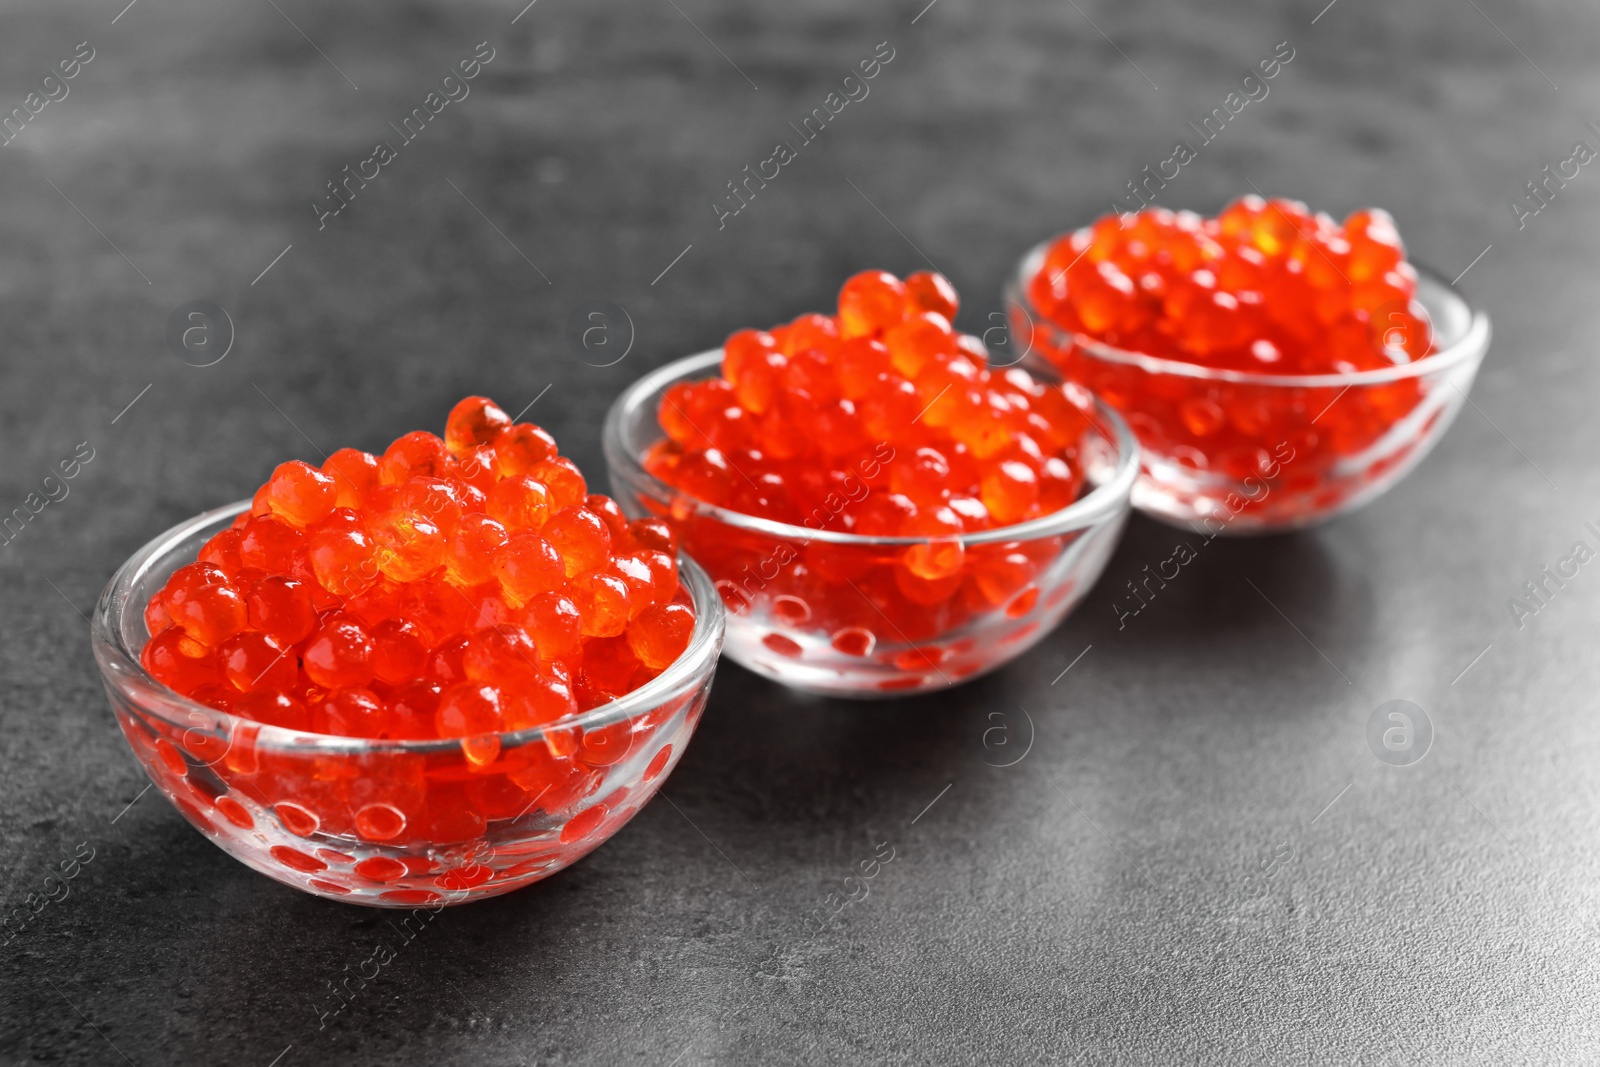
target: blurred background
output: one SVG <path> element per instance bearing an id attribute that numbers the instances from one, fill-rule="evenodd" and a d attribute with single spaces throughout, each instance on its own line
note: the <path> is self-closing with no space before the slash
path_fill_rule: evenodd
<path id="1" fill-rule="evenodd" d="M 1600 149 L 1600 11 L 1577 0 L 1219 3 L 585 0 L 317 5 L 295 0 L 8 4 L 0 47 L 0 113 L 13 113 L 0 154 L 0 299 L 5 325 L 0 514 L 23 505 L 63 458 L 93 454 L 69 488 L 0 548 L 0 907 L 19 907 L 63 857 L 93 853 L 71 885 L 0 950 L 0 1061 L 8 1063 L 317 1063 L 1179 1062 L 1548 1063 L 1595 1058 L 1595 717 L 1600 580 L 1582 572 L 1520 627 L 1508 602 L 1600 521 L 1594 351 L 1600 170 L 1585 165 L 1533 216 L 1510 205 L 1583 142 Z M 1125 581 L 1170 553 L 1173 532 L 1137 517 L 1103 581 L 1059 632 L 1001 672 L 940 696 L 861 706 L 788 693 L 725 662 L 697 738 L 657 802 L 584 863 L 524 892 L 441 914 L 335 1019 L 321 1022 L 332 983 L 367 957 L 386 915 L 309 898 L 252 873 L 206 842 L 146 786 L 101 695 L 84 619 L 117 564 L 174 522 L 249 494 L 278 463 L 439 427 L 455 399 L 479 392 L 547 427 L 598 483 L 600 417 L 617 392 L 649 368 L 829 303 L 850 272 L 939 268 L 962 292 L 965 330 L 996 326 L 1002 280 L 1028 246 L 1107 212 L 1265 57 L 1293 57 L 1157 200 L 1210 213 L 1252 188 L 1333 213 L 1386 206 L 1411 250 L 1492 315 L 1496 338 L 1468 408 L 1434 456 L 1373 506 L 1309 533 L 1212 545 L 1168 594 L 1120 631 L 1111 605 Z M 880 73 L 735 216 L 727 190 L 875 53 Z M 1373 708 L 1400 697 L 1431 717 L 1433 750 L 1408 768 L 1375 760 L 1364 735 Z M 871 892 L 819 934 L 805 918 L 883 841 L 896 850 Z M 395 129 L 474 52 L 483 69 L 409 141 Z M 329 189 L 382 141 L 398 151 L 334 216 Z M 603 356 L 572 341 L 571 326 L 600 304 L 614 304 Z M 195 300 L 210 303 L 204 338 L 168 342 Z"/>

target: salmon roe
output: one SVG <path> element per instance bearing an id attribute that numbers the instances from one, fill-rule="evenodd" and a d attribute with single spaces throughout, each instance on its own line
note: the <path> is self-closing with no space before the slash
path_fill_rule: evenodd
<path id="1" fill-rule="evenodd" d="M 884 271 L 866 271 L 849 278 L 840 292 L 837 315 L 808 314 L 770 330 L 740 330 L 725 342 L 721 377 L 673 386 L 663 397 L 657 417 L 668 438 L 651 449 L 644 464 L 653 475 L 707 503 L 791 524 L 873 536 L 947 537 L 1018 523 L 1070 506 L 1082 484 L 1075 449 L 1085 424 L 1082 414 L 1062 392 L 1019 369 L 991 370 L 982 341 L 952 329 L 958 296 L 945 278 L 925 271 L 903 281 Z M 948 578 L 950 569 L 927 561 L 917 569 L 926 579 Z"/>
<path id="2" fill-rule="evenodd" d="M 1426 310 L 1416 299 L 1417 280 L 1391 215 L 1380 209 L 1356 210 L 1341 225 L 1324 213 L 1311 213 L 1303 203 L 1249 195 L 1233 202 L 1214 219 L 1154 207 L 1129 216 L 1108 216 L 1053 243 L 1028 290 L 1035 308 L 1054 324 L 1125 350 L 1222 369 L 1282 374 L 1325 374 L 1375 370 L 1422 358 L 1432 351 L 1432 331 Z"/>
<path id="3" fill-rule="evenodd" d="M 1105 217 L 1048 245 L 1041 267 L 1023 285 L 1032 315 L 1013 307 L 1013 328 L 1038 320 L 1030 336 L 1039 354 L 1124 414 L 1150 458 L 1231 480 L 1262 478 L 1277 494 L 1270 504 L 1244 500 L 1245 510 L 1327 507 L 1361 487 L 1340 484 L 1334 469 L 1347 458 L 1362 455 L 1421 403 L 1427 386 L 1411 373 L 1354 387 L 1297 384 L 1293 377 L 1381 371 L 1413 363 L 1435 352 L 1434 330 L 1393 219 L 1382 209 L 1355 210 L 1341 224 L 1297 201 L 1246 196 L 1231 203 L 1215 218 L 1157 208 Z M 1096 351 L 1096 341 L 1110 347 L 1224 373 L 1178 373 Z M 1382 461 L 1392 465 L 1404 458 L 1404 450 Z"/>
<path id="4" fill-rule="evenodd" d="M 547 724 L 619 697 L 655 677 L 687 648 L 695 619 L 689 596 L 679 583 L 674 533 L 659 520 L 628 521 L 614 500 L 589 492 L 581 474 L 540 427 L 517 423 L 486 397 L 467 397 L 451 410 L 443 439 L 422 431 L 402 435 L 380 456 L 342 448 L 319 468 L 297 460 L 279 465 L 246 512 L 204 544 L 197 561 L 177 570 L 144 609 L 150 637 L 141 660 L 153 677 L 194 700 L 268 725 L 353 737 L 401 739 L 461 738 L 468 761 L 492 761 L 499 732 Z"/>
<path id="5" fill-rule="evenodd" d="M 691 554 L 711 573 L 730 608 L 741 616 L 757 609 L 775 631 L 764 640 L 769 652 L 799 658 L 803 647 L 789 635 L 810 634 L 842 656 L 859 657 L 937 636 L 973 617 L 1012 605 L 1061 547 L 1059 538 L 967 544 L 963 536 L 1021 523 L 1067 508 L 1078 498 L 1084 479 L 1078 448 L 1090 423 L 1069 392 L 1017 368 L 991 368 L 982 341 L 952 328 L 959 297 L 945 277 L 925 271 L 902 280 L 884 271 L 865 271 L 845 282 L 834 314 L 804 314 L 784 326 L 740 330 L 727 338 L 719 377 L 673 385 L 664 393 L 656 416 L 666 437 L 649 448 L 642 461 L 647 471 L 691 500 L 808 529 L 876 538 L 925 538 L 911 545 L 822 542 L 799 533 L 785 540 L 741 531 L 697 508 L 665 508 Z M 662 655 L 640 643 L 640 656 Z"/>

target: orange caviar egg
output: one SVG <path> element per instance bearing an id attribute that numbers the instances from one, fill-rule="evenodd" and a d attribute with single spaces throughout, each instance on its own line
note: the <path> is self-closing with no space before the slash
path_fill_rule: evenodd
<path id="1" fill-rule="evenodd" d="M 401 484 L 415 476 L 441 477 L 447 473 L 449 454 L 442 439 L 424 431 L 415 431 L 402 436 L 391 444 L 379 461 L 380 480 L 383 485 Z"/>
<path id="2" fill-rule="evenodd" d="M 337 495 L 336 506 L 343 508 L 359 508 L 368 494 L 380 484 L 378 459 L 370 454 L 354 449 L 342 448 L 329 455 L 321 469 L 333 479 Z"/>
<path id="3" fill-rule="evenodd" d="M 448 451 L 460 457 L 477 446 L 493 444 L 500 431 L 511 426 L 511 418 L 490 399 L 479 396 L 470 396 L 458 402 L 447 417 L 444 442 Z"/>
<path id="4" fill-rule="evenodd" d="M 332 689 L 317 708 L 313 721 L 319 732 L 358 737 L 380 737 L 384 732 L 386 709 L 382 700 L 370 689 L 356 684 Z"/>
<path id="5" fill-rule="evenodd" d="M 374 676 L 381 682 L 390 685 L 399 685 L 414 678 L 421 672 L 426 660 L 428 649 L 421 626 L 404 617 L 392 617 L 383 620 L 371 628 L 372 653 L 371 664 Z"/>
<path id="6" fill-rule="evenodd" d="M 268 575 L 253 585 L 246 598 L 248 623 L 251 629 L 273 637 L 283 645 L 293 645 L 311 634 L 318 624 L 314 601 L 304 582 L 281 575 Z"/>
<path id="7" fill-rule="evenodd" d="M 557 455 L 556 442 L 545 430 L 533 424 L 517 423 L 502 428 L 493 439 L 496 476 L 502 478 L 526 473 L 535 465 Z"/>
<path id="8" fill-rule="evenodd" d="M 493 571 L 506 595 L 519 604 L 538 594 L 547 592 L 560 587 L 565 577 L 565 566 L 561 555 L 551 543 L 539 534 L 529 533 L 515 536 L 495 551 L 492 563 Z"/>
<path id="9" fill-rule="evenodd" d="M 587 484 L 582 474 L 574 463 L 565 457 L 558 456 L 535 463 L 527 472 L 531 477 L 545 486 L 549 494 L 551 510 L 556 510 L 582 504 L 587 494 Z"/>
<path id="10" fill-rule="evenodd" d="M 455 532 L 450 539 L 445 560 L 448 577 L 454 583 L 461 586 L 477 586 L 492 580 L 494 553 L 509 540 L 505 525 L 482 513 L 469 513 L 463 515 Z"/>
<path id="11" fill-rule="evenodd" d="M 845 283 L 839 295 L 839 332 L 845 337 L 871 336 L 898 325 L 905 317 L 907 298 L 907 285 L 886 271 L 865 271 L 854 276 Z"/>
<path id="12" fill-rule="evenodd" d="M 294 659 L 288 656 L 288 647 L 267 634 L 250 631 L 237 634 L 223 642 L 218 649 L 220 664 L 227 681 L 240 692 L 249 692 L 258 689 L 288 690 L 293 688 L 297 679 L 297 665 Z"/>
<path id="13" fill-rule="evenodd" d="M 553 657 L 565 657 L 580 647 L 582 635 L 581 615 L 577 606 L 571 598 L 560 592 L 553 591 L 537 595 L 529 599 L 517 619 L 518 623 L 533 641 L 542 654 Z"/>
<path id="14" fill-rule="evenodd" d="M 303 648 L 302 663 L 308 677 L 319 686 L 331 688 L 343 685 L 361 685 L 373 677 L 371 638 L 360 625 L 349 619 L 335 618 L 323 625 Z"/>
<path id="15" fill-rule="evenodd" d="M 246 627 L 248 621 L 248 609 L 244 599 L 228 577 L 212 565 L 198 563 L 182 569 L 174 575 L 174 582 L 164 601 L 166 615 L 192 639 L 212 648 Z"/>
<path id="16" fill-rule="evenodd" d="M 509 531 L 537 531 L 543 527 L 551 511 L 551 491 L 545 484 L 527 475 L 514 475 L 501 480 L 489 494 L 486 503 L 486 513 Z"/>
<path id="17" fill-rule="evenodd" d="M 157 680 L 180 692 L 188 694 L 219 681 L 220 670 L 216 651 L 177 628 L 170 628 L 154 636 L 146 645 L 141 655 L 141 663 Z"/>
<path id="18" fill-rule="evenodd" d="M 324 590 L 339 597 L 353 597 L 373 583 L 378 577 L 375 545 L 363 528 L 333 526 L 315 529 L 312 533 L 308 545 L 310 566 L 315 579 Z"/>
<path id="19" fill-rule="evenodd" d="M 625 632 L 629 617 L 630 592 L 626 582 L 615 574 L 603 573 L 578 574 L 568 585 L 569 595 L 579 611 L 581 633 L 591 637 L 612 637 Z"/>
<path id="20" fill-rule="evenodd" d="M 943 275 L 930 271 L 919 271 L 907 277 L 905 287 L 907 298 L 913 308 L 938 313 L 948 320 L 953 321 L 959 306 L 959 299 L 955 289 Z"/>
<path id="21" fill-rule="evenodd" d="M 435 716 L 439 737 L 461 737 L 498 731 L 502 725 L 501 694 L 494 686 L 467 683 L 449 689 L 442 696 Z"/>
<path id="22" fill-rule="evenodd" d="M 303 528 L 325 518 L 336 507 L 339 497 L 338 484 L 334 477 L 301 461 L 296 460 L 279 465 L 267 483 L 267 503 L 272 512 L 292 525 Z"/>
<path id="23" fill-rule="evenodd" d="M 305 538 L 302 532 L 283 520 L 268 514 L 253 517 L 241 527 L 238 545 L 238 557 L 243 567 L 269 573 L 286 573 L 290 571 L 296 552 L 302 547 Z"/>
<path id="24" fill-rule="evenodd" d="M 677 659 L 687 647 L 694 628 L 694 615 L 685 605 L 671 603 L 651 609 L 638 617 L 628 628 L 627 634 L 629 646 L 642 664 L 659 670 Z"/>
<path id="25" fill-rule="evenodd" d="M 611 538 L 610 529 L 599 515 L 585 507 L 573 507 L 557 512 L 542 529 L 542 535 L 560 555 L 568 578 L 593 570 L 604 564 L 611 554 Z"/>

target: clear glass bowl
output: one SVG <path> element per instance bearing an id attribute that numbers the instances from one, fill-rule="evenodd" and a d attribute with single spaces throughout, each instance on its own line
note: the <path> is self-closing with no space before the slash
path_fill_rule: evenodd
<path id="1" fill-rule="evenodd" d="M 1081 390 L 1068 386 L 1068 395 L 1088 419 L 1079 452 L 1085 466 L 1085 490 L 1069 508 L 1024 523 L 934 542 L 918 537 L 877 538 L 792 525 L 727 510 L 685 495 L 647 472 L 641 462 L 647 450 L 665 436 L 655 413 L 667 388 L 716 374 L 723 354 L 719 348 L 675 361 L 636 382 L 618 398 L 608 414 L 603 439 L 614 496 L 629 515 L 662 517 L 677 530 L 681 547 L 712 575 L 729 613 L 726 653 L 737 662 L 767 677 L 800 689 L 845 697 L 884 697 L 942 688 L 997 668 L 1036 644 L 1075 606 L 1098 578 L 1119 539 L 1138 466 L 1138 445 L 1119 415 Z M 915 604 L 899 586 L 907 550 L 928 551 L 931 544 L 940 551 L 962 551 L 963 568 L 941 600 Z M 1059 381 L 1054 371 L 1044 368 L 1043 380 Z M 915 595 L 931 600 L 925 585 Z"/>
<path id="2" fill-rule="evenodd" d="M 92 644 L 118 724 L 153 783 L 196 828 L 236 859 L 273 879 L 318 896 L 379 907 L 435 908 L 496 895 L 536 882 L 571 864 L 609 838 L 650 799 L 678 761 L 705 708 L 723 638 L 725 611 L 708 576 L 687 558 L 679 563 L 698 618 L 684 655 L 651 682 L 626 696 L 555 724 L 499 735 L 500 753 L 481 767 L 465 759 L 459 740 L 393 741 L 310 734 L 253 722 L 196 703 L 156 681 L 139 662 L 146 632 L 142 608 L 177 568 L 194 560 L 201 546 L 250 504 L 247 500 L 191 518 L 148 543 L 121 567 L 100 596 L 92 626 Z"/>
<path id="3" fill-rule="evenodd" d="M 1027 252 L 1004 290 L 1014 344 L 1033 362 L 1046 363 L 1107 402 L 1127 419 L 1141 445 L 1142 468 L 1131 499 L 1133 507 L 1171 524 L 1223 535 L 1258 534 L 1318 524 L 1373 500 L 1405 476 L 1439 440 L 1462 407 L 1490 341 L 1490 322 L 1436 275 L 1419 270 L 1417 297 L 1432 318 L 1436 351 L 1420 360 L 1388 368 L 1344 374 L 1280 375 L 1219 369 L 1123 350 L 1056 326 L 1037 311 L 1028 295 L 1051 241 Z"/>

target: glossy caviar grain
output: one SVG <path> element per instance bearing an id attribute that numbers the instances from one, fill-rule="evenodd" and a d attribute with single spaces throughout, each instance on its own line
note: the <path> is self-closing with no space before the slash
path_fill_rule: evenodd
<path id="1" fill-rule="evenodd" d="M 488 764 L 498 756 L 498 731 L 549 724 L 636 688 L 663 670 L 685 649 L 695 616 L 678 584 L 675 535 L 658 520 L 630 522 L 612 499 L 588 493 L 585 480 L 542 428 L 514 422 L 486 397 L 467 397 L 450 412 L 442 438 L 420 431 L 400 437 L 380 456 L 342 448 L 318 468 L 297 460 L 281 464 L 255 497 L 252 509 L 201 548 L 199 561 L 178 569 L 144 609 L 150 638 L 141 657 L 152 675 L 183 695 L 267 725 L 354 737 L 402 739 L 460 738 L 469 764 Z M 364 835 L 378 840 L 401 833 L 408 808 L 397 800 L 363 807 Z M 608 681 L 607 687 L 573 684 L 584 671 Z"/>

